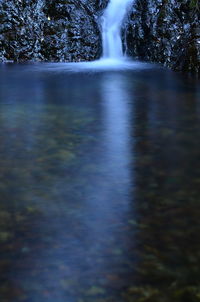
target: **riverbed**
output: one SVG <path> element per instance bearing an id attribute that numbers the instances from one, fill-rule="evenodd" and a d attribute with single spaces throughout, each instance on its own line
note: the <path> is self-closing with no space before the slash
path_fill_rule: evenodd
<path id="1" fill-rule="evenodd" d="M 199 82 L 155 65 L 135 62 L 124 67 L 113 64 L 113 68 L 100 68 L 90 65 L 78 64 L 3 64 L 0 70 L 0 249 L 0 302 L 128 302 L 187 301 L 198 301 L 200 294 L 198 282 L 200 278 L 200 243 L 199 239 L 200 227 L 199 219 L 200 215 L 200 93 Z"/>

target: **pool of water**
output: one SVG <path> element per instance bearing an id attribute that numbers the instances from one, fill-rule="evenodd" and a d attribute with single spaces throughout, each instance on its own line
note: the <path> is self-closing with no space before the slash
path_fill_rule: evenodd
<path id="1" fill-rule="evenodd" d="M 83 65 L 65 64 L 2 65 L 0 71 L 0 302 L 149 302 L 200 301 L 200 237 L 200 93 L 199 82 L 150 64 L 134 63 L 131 68 L 95 69 Z"/>

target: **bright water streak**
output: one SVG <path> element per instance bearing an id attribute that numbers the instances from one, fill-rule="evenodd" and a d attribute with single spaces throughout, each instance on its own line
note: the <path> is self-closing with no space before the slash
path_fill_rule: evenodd
<path id="1" fill-rule="evenodd" d="M 103 51 L 103 58 L 117 58 L 119 59 L 123 57 L 123 53 L 121 35 L 121 30 L 122 22 L 127 12 L 128 6 L 133 0 L 110 0 L 108 6 L 105 11 L 103 16 L 102 29 Z"/>

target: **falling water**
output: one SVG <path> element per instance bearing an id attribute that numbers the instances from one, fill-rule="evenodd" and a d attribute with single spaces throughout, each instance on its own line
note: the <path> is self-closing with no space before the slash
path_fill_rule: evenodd
<path id="1" fill-rule="evenodd" d="M 115 59 L 119 59 L 123 57 L 123 53 L 121 35 L 121 30 L 122 22 L 127 12 L 128 6 L 133 0 L 110 0 L 110 1 L 107 8 L 106 9 L 102 18 L 103 19 L 102 24 L 102 29 L 103 51 L 103 58 Z"/>
<path id="2" fill-rule="evenodd" d="M 89 70 L 97 71 L 102 70 L 131 70 L 144 69 L 151 68 L 152 65 L 146 63 L 142 63 L 137 61 L 129 60 L 123 53 L 122 41 L 121 36 L 121 30 L 123 21 L 128 13 L 129 10 L 134 2 L 134 0 L 109 0 L 108 6 L 105 10 L 101 20 L 102 26 L 103 56 L 99 59 L 94 61 L 86 62 L 76 62 L 60 64 L 59 65 L 53 64 L 55 65 L 50 64 L 49 67 L 52 71 L 52 69 L 56 70 L 58 68 L 59 72 L 62 67 L 65 71 L 67 67 L 67 69 L 72 72 L 77 72 Z"/>

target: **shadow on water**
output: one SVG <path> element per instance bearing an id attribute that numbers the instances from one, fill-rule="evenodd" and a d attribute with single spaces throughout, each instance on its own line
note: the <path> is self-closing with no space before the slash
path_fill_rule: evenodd
<path id="1" fill-rule="evenodd" d="M 200 209 L 199 201 L 200 165 L 199 138 L 200 132 L 198 83 L 157 67 L 115 71 L 83 72 L 58 71 L 54 64 L 39 65 L 5 65 L 0 72 L 0 246 L 0 302 L 65 302 L 117 302 L 198 301 L 200 294 L 198 282 L 200 277 L 199 270 L 200 260 L 199 225 Z"/>

